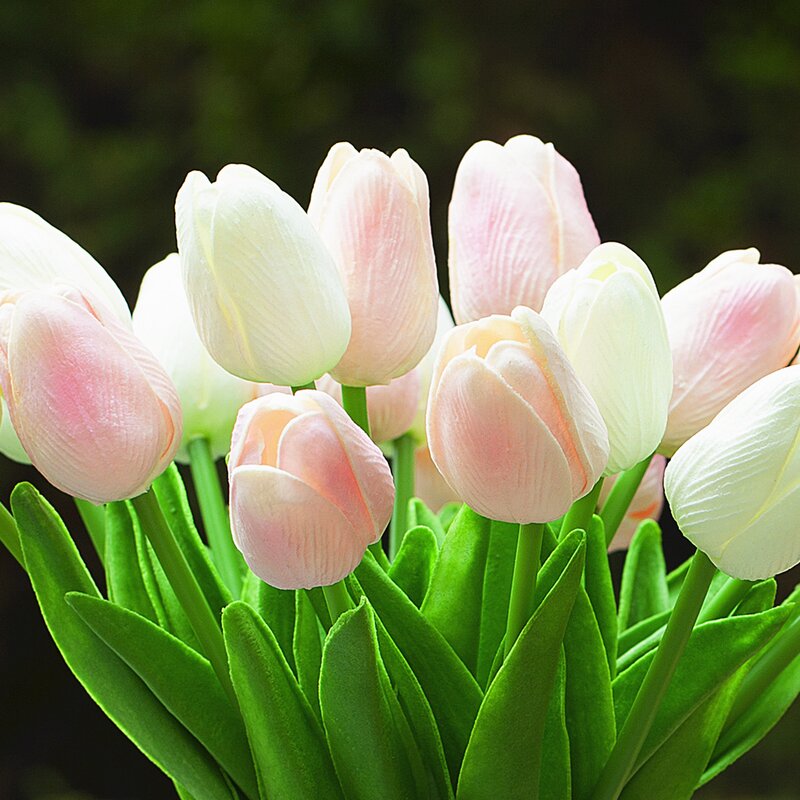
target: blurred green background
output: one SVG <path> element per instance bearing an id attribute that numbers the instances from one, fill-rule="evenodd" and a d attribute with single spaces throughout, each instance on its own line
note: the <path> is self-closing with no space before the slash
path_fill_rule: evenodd
<path id="1" fill-rule="evenodd" d="M 581 172 L 589 205 L 603 239 L 623 240 L 644 257 L 664 291 L 726 248 L 758 246 L 764 258 L 800 272 L 800 2 L 598 2 L 561 0 L 470 2 L 372 2 L 368 0 L 193 2 L 0 0 L 0 198 L 30 207 L 82 244 L 109 270 L 132 304 L 144 269 L 175 248 L 173 213 L 174 194 L 191 168 L 213 175 L 227 162 L 248 162 L 271 177 L 304 204 L 329 145 L 339 140 L 387 151 L 404 146 L 429 175 L 434 232 L 442 280 L 446 282 L 446 213 L 453 176 L 464 150 L 481 137 L 501 141 L 523 131 L 551 141 Z M 172 798 L 171 787 L 102 716 L 67 672 L 46 632 L 25 579 L 8 556 L 0 555 L 0 799 Z M 797 707 L 754 753 L 697 796 L 704 798 L 800 798 L 796 765 L 800 711 Z M 18 479 L 41 479 L 4 461 L 0 469 L 3 502 Z"/>

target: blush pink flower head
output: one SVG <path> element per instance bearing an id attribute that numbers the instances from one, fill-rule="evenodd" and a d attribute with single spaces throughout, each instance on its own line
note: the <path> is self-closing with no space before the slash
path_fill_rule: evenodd
<path id="1" fill-rule="evenodd" d="M 588 493 L 603 472 L 609 455 L 608 433 L 596 404 L 578 378 L 549 327 L 540 316 L 528 308 L 518 307 L 510 317 L 497 315 L 454 328 L 445 338 L 432 382 L 427 421 L 428 444 L 434 462 L 455 493 L 479 513 L 497 520 L 519 523 L 552 521 L 566 512 L 573 501 Z"/>
<path id="2" fill-rule="evenodd" d="M 279 393 L 266 394 L 242 407 L 234 429 L 229 462 L 231 524 L 234 540 L 254 573 L 271 585 L 283 589 L 308 588 L 336 583 L 355 569 L 369 544 L 379 540 L 392 514 L 394 488 L 388 464 L 379 449 L 328 394 L 315 390 L 303 390 L 292 396 Z"/>
<path id="3" fill-rule="evenodd" d="M 32 463 L 52 484 L 66 493 L 98 504 L 132 497 L 144 492 L 171 461 L 181 439 L 181 406 L 174 385 L 153 356 L 110 309 L 75 289 L 29 290 L 18 295 L 6 294 L 0 305 L 0 380 L 14 428 Z"/>

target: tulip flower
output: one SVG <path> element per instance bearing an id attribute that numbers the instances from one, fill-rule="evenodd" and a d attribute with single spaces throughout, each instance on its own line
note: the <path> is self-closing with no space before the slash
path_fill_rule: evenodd
<path id="1" fill-rule="evenodd" d="M 606 474 L 611 475 L 632 467 L 654 452 L 664 433 L 672 388 L 672 374 L 670 349 L 656 286 L 646 265 L 633 251 L 619 243 L 604 243 L 593 250 L 580 266 L 559 278 L 547 294 L 542 311 L 543 318 L 549 323 L 579 376 L 597 403 L 608 429 L 610 453 Z"/>
<path id="2" fill-rule="evenodd" d="M 590 491 L 605 468 L 608 455 L 607 431 L 595 402 L 584 387 L 546 323 L 532 310 L 519 306 L 510 317 L 497 315 L 454 328 L 445 338 L 433 378 L 427 418 L 428 443 L 434 463 L 455 492 L 477 512 L 493 519 L 524 524 L 550 521 L 564 514 L 573 502 Z"/>
<path id="3" fill-rule="evenodd" d="M 7 291 L 16 292 L 32 289 L 45 289 L 55 285 L 72 286 L 102 300 L 105 306 L 118 317 L 123 324 L 130 328 L 130 312 L 122 293 L 111 278 L 92 256 L 66 235 L 26 208 L 10 203 L 0 203 L 0 294 Z"/>
<path id="4" fill-rule="evenodd" d="M 522 305 L 540 311 L 547 290 L 558 276 L 578 265 L 600 240 L 585 201 L 579 176 L 573 166 L 550 145 L 529 134 L 510 138 L 504 146 L 488 141 L 479 141 L 467 151 L 457 171 L 449 211 L 449 268 L 452 304 L 456 322 L 462 324 L 493 314 L 508 314 L 515 306 Z"/>
<path id="5" fill-rule="evenodd" d="M 432 460 L 428 446 L 424 445 L 415 451 L 415 496 L 421 499 L 434 513 L 438 513 L 447 503 L 460 501 L 460 499 L 443 477 Z"/>
<path id="6" fill-rule="evenodd" d="M 133 315 L 134 333 L 156 356 L 176 387 L 181 403 L 183 422 L 183 434 L 177 460 L 188 464 L 187 443 L 196 436 L 208 439 L 213 459 L 221 457 L 229 452 L 231 434 L 239 408 L 257 395 L 257 385 L 232 376 L 212 359 L 203 345 L 195 328 L 182 280 L 180 260 L 177 254 L 172 254 L 148 270 L 143 279 Z"/>
<path id="7" fill-rule="evenodd" d="M 800 561 L 800 537 L 797 530 L 800 510 L 800 366 L 792 366 L 777 371 L 757 381 L 731 401 L 709 424 L 680 447 L 668 465 L 665 474 L 665 491 L 674 517 L 683 534 L 722 571 L 735 578 L 750 580 L 764 579 L 789 569 Z"/>
<path id="8" fill-rule="evenodd" d="M 273 182 L 249 166 L 229 165 L 222 169 L 213 184 L 201 172 L 190 172 L 176 199 L 177 238 L 187 296 L 198 333 L 210 354 L 224 369 L 246 380 L 290 386 L 306 385 L 335 366 L 344 352 L 350 337 L 350 318 L 342 282 L 333 260 L 301 207 Z"/>
<path id="9" fill-rule="evenodd" d="M 424 173 L 404 150 L 397 150 L 390 157 L 376 150 L 356 150 L 348 143 L 339 143 L 331 149 L 317 175 L 309 207 L 309 215 L 334 258 L 344 279 L 352 320 L 352 335 L 346 353 L 330 374 L 340 383 L 351 386 L 384 384 L 411 371 L 420 361 L 431 346 L 436 328 L 438 289 L 429 217 L 428 185 Z"/>
<path id="10" fill-rule="evenodd" d="M 759 264 L 759 250 L 751 249 L 725 252 L 713 260 L 702 270 L 677 286 L 664 296 L 662 304 L 673 355 L 674 385 L 667 427 L 660 450 L 669 456 L 690 437 L 707 425 L 727 403 L 760 378 L 789 364 L 800 344 L 800 284 L 784 266 Z"/>
<path id="11" fill-rule="evenodd" d="M 648 519 L 658 520 L 663 508 L 664 500 L 663 478 L 667 460 L 661 455 L 655 455 L 651 461 L 637 490 L 632 499 L 627 512 L 618 529 L 609 548 L 610 551 L 620 550 L 628 548 L 640 523 Z M 602 508 L 616 480 L 616 476 L 611 476 L 603 483 L 599 497 L 598 508 Z"/>
<path id="12" fill-rule="evenodd" d="M 234 540 L 254 573 L 276 588 L 289 589 L 333 585 L 357 567 L 368 545 L 378 540 L 391 517 L 394 491 L 390 470 L 380 450 L 331 397 L 321 391 L 303 390 L 292 396 L 274 393 L 258 398 L 241 408 L 233 434 L 229 463 L 231 524 Z"/>
<path id="13" fill-rule="evenodd" d="M 52 484 L 69 494 L 98 504 L 140 495 L 169 464 L 181 439 L 180 405 L 175 389 L 156 359 L 100 301 L 69 287 L 59 290 L 29 290 L 18 295 L 6 294 L 0 301 L 0 382 L 14 428 L 31 462 Z"/>
<path id="14" fill-rule="evenodd" d="M 421 379 L 419 371 L 415 369 L 405 375 L 394 379 L 387 385 L 375 385 L 366 388 L 367 406 L 371 437 L 376 443 L 390 442 L 407 432 L 411 427 L 418 407 L 421 389 Z M 341 405 L 342 401 L 342 386 L 330 376 L 323 376 L 317 383 L 318 388 L 331 396 Z"/>

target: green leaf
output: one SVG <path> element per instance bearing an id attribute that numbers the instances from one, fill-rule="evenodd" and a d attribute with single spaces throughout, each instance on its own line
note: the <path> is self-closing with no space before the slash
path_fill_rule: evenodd
<path id="1" fill-rule="evenodd" d="M 412 528 L 416 526 L 425 526 L 431 529 L 434 534 L 437 544 L 437 549 L 441 545 L 444 540 L 445 534 L 445 528 L 440 518 L 432 511 L 425 504 L 421 499 L 414 497 L 409 501 L 408 522 L 408 529 Z"/>
<path id="2" fill-rule="evenodd" d="M 421 606 L 426 595 L 439 551 L 436 537 L 431 528 L 423 525 L 417 525 L 408 529 L 404 536 L 400 547 L 388 571 L 389 576 L 401 588 L 417 607 Z"/>
<path id="3" fill-rule="evenodd" d="M 624 564 L 620 594 L 618 619 L 619 631 L 623 631 L 640 621 L 659 613 L 669 608 L 669 593 L 665 573 L 665 565 L 661 542 L 661 531 L 657 523 L 652 520 L 646 520 L 639 526 L 628 551 Z"/>
<path id="4" fill-rule="evenodd" d="M 277 640 L 286 659 L 294 672 L 295 666 L 293 644 L 295 625 L 295 590 L 281 590 L 267 584 L 251 572 L 247 572 L 244 579 L 241 594 L 241 599 L 253 608 L 267 624 Z"/>
<path id="5" fill-rule="evenodd" d="M 135 673 L 94 634 L 63 599 L 68 592 L 75 591 L 99 598 L 99 593 L 61 520 L 44 498 L 29 483 L 17 485 L 12 495 L 12 508 L 20 533 L 24 557 L 35 593 L 48 628 L 66 663 L 90 695 L 112 721 L 168 776 L 181 784 L 199 800 L 230 800 L 230 793 L 220 770 L 208 753 L 164 707 Z"/>
<path id="6" fill-rule="evenodd" d="M 541 771 L 539 786 L 539 796 L 543 798 L 559 798 L 559 800 L 571 800 L 572 795 L 570 753 L 570 744 L 565 715 L 566 663 L 562 648 L 553 690 L 548 708 L 542 744 Z"/>
<path id="7" fill-rule="evenodd" d="M 293 653 L 299 685 L 321 723 L 318 691 L 322 652 L 322 639 L 324 634 L 313 606 L 306 593 L 298 590 L 295 594 L 295 605 L 293 643 Z"/>
<path id="8" fill-rule="evenodd" d="M 483 696 L 481 689 L 444 638 L 382 570 L 368 552 L 355 573 L 360 584 L 390 636 L 402 653 L 418 680 L 436 718 L 451 775 L 457 775 L 468 739 Z"/>
<path id="9" fill-rule="evenodd" d="M 695 629 L 681 658 L 640 755 L 638 763 L 643 763 L 690 714 L 731 675 L 769 641 L 785 622 L 790 609 L 776 608 L 757 614 L 725 618 L 704 623 Z M 618 731 L 622 727 L 641 683 L 654 655 L 652 650 L 618 676 L 613 684 L 615 709 Z"/>
<path id="10" fill-rule="evenodd" d="M 566 658 L 566 693 L 565 697 L 566 719 L 571 748 L 572 794 L 575 798 L 587 798 L 596 784 L 616 739 L 614 704 L 609 669 L 602 637 L 587 592 L 579 586 L 563 641 Z"/>
<path id="11" fill-rule="evenodd" d="M 0 541 L 4 545 L 19 564 L 24 569 L 24 563 L 21 545 L 16 524 L 11 514 L 1 502 L 0 504 Z"/>
<path id="12" fill-rule="evenodd" d="M 86 500 L 79 498 L 75 498 L 74 502 L 91 541 L 102 564 L 105 556 L 105 509 L 103 505 L 98 506 Z"/>
<path id="13" fill-rule="evenodd" d="M 744 672 L 743 667 L 724 682 L 721 687 L 702 702 L 677 729 L 635 773 L 626 785 L 619 800 L 687 800 L 693 796 L 697 784 L 709 759 Z"/>
<path id="14" fill-rule="evenodd" d="M 230 662 L 232 680 L 241 708 L 263 795 L 284 800 L 307 800 L 312 797 L 343 798 L 328 750 L 322 729 L 294 676 L 274 635 L 255 610 L 244 602 L 236 601 L 223 611 L 223 629 Z"/>
<path id="15" fill-rule="evenodd" d="M 654 633 L 663 629 L 667 622 L 671 613 L 671 608 L 645 619 L 644 619 L 621 632 L 618 639 L 618 659 L 620 659 L 630 650 L 642 642 Z M 622 670 L 618 662 L 618 669 Z"/>
<path id="16" fill-rule="evenodd" d="M 692 560 L 691 556 L 668 574 L 666 579 L 668 588 L 669 602 L 670 607 L 674 606 L 676 600 L 682 586 L 685 577 L 689 569 Z"/>
<path id="17" fill-rule="evenodd" d="M 257 781 L 250 755 L 245 731 L 241 718 L 228 700 L 208 660 L 148 619 L 108 601 L 87 594 L 71 592 L 66 597 L 68 603 L 100 638 L 144 681 L 153 693 L 176 718 L 196 737 L 251 798 L 258 798 Z"/>
<path id="18" fill-rule="evenodd" d="M 461 510 L 463 503 L 457 502 L 451 502 L 444 505 L 438 513 L 438 516 L 446 533 L 453 521 Z"/>
<path id="19" fill-rule="evenodd" d="M 601 518 L 594 514 L 587 533 L 587 544 L 585 574 L 585 588 L 592 606 L 605 649 L 611 679 L 616 675 L 617 646 L 618 632 L 617 609 L 607 551 L 604 526 Z"/>
<path id="20" fill-rule="evenodd" d="M 561 644 L 583 571 L 585 546 L 582 541 L 561 574 L 527 623 L 489 688 L 481 705 L 464 758 L 457 789 L 457 800 L 494 800 L 499 797 L 505 800 L 528 800 L 537 797 L 541 776 L 541 761 L 544 731 L 561 652 Z"/>
<path id="21" fill-rule="evenodd" d="M 430 588 L 421 609 L 424 615 L 446 639 L 473 675 L 477 673 L 478 648 L 479 644 L 484 574 L 490 536 L 491 522 L 464 504 L 457 517 L 449 527 L 431 580 Z"/>
<path id="22" fill-rule="evenodd" d="M 111 502 L 106 506 L 105 527 L 105 569 L 108 598 L 115 603 L 157 623 L 159 619 L 146 588 L 139 566 L 135 538 L 136 534 L 132 517 L 132 510 L 125 501 Z"/>
<path id="23" fill-rule="evenodd" d="M 752 586 L 733 612 L 736 616 L 762 612 L 770 608 L 774 605 L 777 589 L 777 583 L 773 577 L 759 582 Z"/>
<path id="24" fill-rule="evenodd" d="M 413 765 L 420 760 L 418 753 L 408 751 L 406 739 L 402 734 L 404 718 L 393 692 L 379 653 L 373 611 L 364 598 L 357 608 L 341 615 L 330 630 L 324 646 L 320 679 L 320 702 L 325 730 L 336 771 L 347 800 L 370 800 L 374 798 L 411 799 L 418 796 Z"/>
<path id="25" fill-rule="evenodd" d="M 199 535 L 194 523 L 184 484 L 176 465 L 173 462 L 161 476 L 154 481 L 153 486 L 158 502 L 174 536 L 214 613 L 221 616 L 222 609 L 232 601 L 232 595 L 222 580 L 210 557 L 208 550 Z"/>

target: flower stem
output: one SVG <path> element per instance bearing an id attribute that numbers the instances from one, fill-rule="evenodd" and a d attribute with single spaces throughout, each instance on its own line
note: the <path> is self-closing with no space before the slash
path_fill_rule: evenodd
<path id="1" fill-rule="evenodd" d="M 561 538 L 573 530 L 578 529 L 587 530 L 595 510 L 604 479 L 601 477 L 588 493 L 574 502 L 563 519 L 560 534 Z"/>
<path id="2" fill-rule="evenodd" d="M 393 461 L 396 492 L 390 529 L 389 546 L 389 559 L 394 559 L 408 526 L 408 510 L 409 500 L 414 496 L 414 465 L 415 443 L 413 436 L 407 433 L 394 440 L 394 457 Z"/>
<path id="3" fill-rule="evenodd" d="M 353 607 L 348 590 L 345 585 L 344 580 L 341 580 L 336 583 L 331 585 L 322 587 L 325 600 L 330 614 L 332 626 L 336 621 L 340 615 L 349 610 Z"/>
<path id="4" fill-rule="evenodd" d="M 504 653 L 506 658 L 528 620 L 540 564 L 541 547 L 544 527 L 542 523 L 520 524 L 512 582 L 505 638 Z"/>
<path id="5" fill-rule="evenodd" d="M 355 387 L 342 385 L 342 403 L 344 408 L 355 423 L 369 436 L 370 434 L 370 428 L 367 409 L 366 387 Z"/>
<path id="6" fill-rule="evenodd" d="M 592 796 L 593 800 L 616 800 L 622 791 L 647 737 L 680 658 L 691 635 L 716 569 L 705 554 L 698 550 L 695 554 L 663 636 L 626 719 Z"/>
<path id="7" fill-rule="evenodd" d="M 240 596 L 242 577 L 245 572 L 244 559 L 232 540 L 229 516 L 219 477 L 208 439 L 204 437 L 196 437 L 189 441 L 188 446 L 191 473 L 197 496 L 204 527 L 214 561 L 224 582 L 235 599 Z"/>
<path id="8" fill-rule="evenodd" d="M 600 516 L 604 524 L 607 546 L 610 545 L 624 517 L 653 457 L 652 454 L 629 469 L 621 473 L 614 484 L 600 512 Z"/>
<path id="9" fill-rule="evenodd" d="M 236 699 L 229 675 L 227 659 L 220 623 L 215 617 L 199 585 L 173 535 L 157 501 L 153 489 L 134 498 L 132 502 L 140 522 L 142 531 L 149 540 L 164 571 L 192 627 L 222 686 L 235 705 Z"/>

